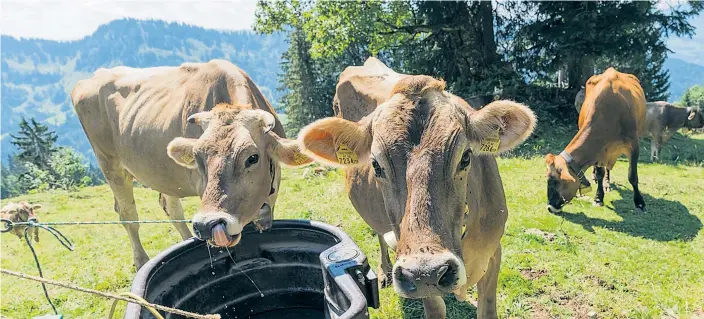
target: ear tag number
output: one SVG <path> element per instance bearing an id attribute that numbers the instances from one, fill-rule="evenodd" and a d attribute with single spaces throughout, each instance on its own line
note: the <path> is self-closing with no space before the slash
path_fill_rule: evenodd
<path id="1" fill-rule="evenodd" d="M 297 165 L 301 165 L 307 162 L 308 160 L 308 158 L 299 152 L 295 152 L 294 155 L 294 163 Z"/>
<path id="2" fill-rule="evenodd" d="M 338 163 L 344 165 L 352 165 L 358 163 L 358 157 L 356 153 L 344 144 L 340 144 L 335 154 L 337 158 Z"/>
<path id="3" fill-rule="evenodd" d="M 494 154 L 498 153 L 500 143 L 499 130 L 497 129 L 493 134 L 485 138 L 481 141 L 480 151 Z"/>
<path id="4" fill-rule="evenodd" d="M 180 158 L 183 162 L 187 164 L 191 164 L 194 160 L 194 156 L 192 154 L 188 153 L 186 154 L 185 154 Z"/>

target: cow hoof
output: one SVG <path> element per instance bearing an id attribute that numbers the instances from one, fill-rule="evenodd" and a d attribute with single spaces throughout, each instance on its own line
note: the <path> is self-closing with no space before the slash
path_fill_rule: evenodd
<path id="1" fill-rule="evenodd" d="M 644 207 L 640 208 L 642 207 L 636 207 L 635 210 L 636 213 L 639 214 L 643 214 L 647 213 L 647 209 Z"/>
<path id="2" fill-rule="evenodd" d="M 605 204 L 601 201 L 594 201 L 593 204 L 594 206 L 599 207 L 603 207 L 604 205 Z"/>
<path id="3" fill-rule="evenodd" d="M 547 205 L 547 208 L 550 213 L 557 214 L 562 212 L 563 211 L 559 208 L 555 208 L 555 207 L 551 205 Z"/>
<path id="4" fill-rule="evenodd" d="M 603 187 L 604 192 L 610 192 L 612 189 L 610 185 L 606 184 Z"/>

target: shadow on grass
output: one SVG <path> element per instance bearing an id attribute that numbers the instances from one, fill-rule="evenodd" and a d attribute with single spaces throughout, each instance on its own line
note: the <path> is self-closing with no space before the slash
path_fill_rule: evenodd
<path id="1" fill-rule="evenodd" d="M 470 303 L 457 301 L 454 295 L 448 295 L 443 298 L 445 302 L 446 306 L 447 319 L 456 319 L 477 318 L 477 308 Z M 403 319 L 420 319 L 425 318 L 423 304 L 422 300 L 416 299 L 410 299 L 400 298 L 399 301 L 403 310 Z"/>
<path id="2" fill-rule="evenodd" d="M 677 240 L 690 241 L 698 234 L 702 227 L 702 221 L 696 216 L 692 215 L 686 207 L 678 202 L 652 197 L 642 192 L 648 212 L 644 214 L 638 214 L 634 212 L 633 191 L 622 186 L 613 189 L 623 197 L 610 203 L 614 206 L 606 205 L 624 219 L 620 222 L 589 217 L 582 213 L 562 213 L 562 217 L 571 222 L 582 225 L 587 231 L 594 232 L 593 226 L 599 227 L 628 234 L 632 236 L 661 241 L 673 241 Z"/>

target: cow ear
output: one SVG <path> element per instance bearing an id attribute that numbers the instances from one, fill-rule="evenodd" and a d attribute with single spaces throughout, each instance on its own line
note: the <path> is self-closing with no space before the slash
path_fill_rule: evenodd
<path id="1" fill-rule="evenodd" d="M 522 104 L 506 100 L 499 100 L 491 103 L 480 110 L 469 115 L 469 124 L 468 137 L 472 146 L 473 151 L 478 153 L 495 154 L 507 151 L 515 147 L 527 139 L 532 133 L 536 124 L 536 116 L 528 107 Z"/>
<path id="2" fill-rule="evenodd" d="M 32 204 L 31 207 L 33 211 L 34 211 L 38 210 L 42 208 L 42 205 L 38 204 Z"/>
<path id="3" fill-rule="evenodd" d="M 307 156 L 302 153 L 298 142 L 295 140 L 290 140 L 276 136 L 276 141 L 274 149 L 272 156 L 278 161 L 284 165 L 290 167 L 301 167 L 312 163 L 314 160 Z"/>
<path id="4" fill-rule="evenodd" d="M 690 111 L 688 118 L 689 121 L 691 121 L 695 118 L 696 114 L 696 111 L 692 110 L 693 111 Z"/>
<path id="5" fill-rule="evenodd" d="M 210 111 L 204 111 L 206 112 L 202 112 L 196 113 L 188 117 L 187 121 L 192 124 L 196 124 L 200 126 L 204 130 L 206 130 L 214 114 Z"/>
<path id="6" fill-rule="evenodd" d="M 173 140 L 168 144 L 167 149 L 168 156 L 172 158 L 176 163 L 187 168 L 192 169 L 198 168 L 195 161 L 194 147 L 197 139 L 186 138 L 178 137 Z"/>
<path id="7" fill-rule="evenodd" d="M 346 167 L 355 166 L 367 163 L 369 158 L 372 138 L 367 125 L 354 122 L 335 117 L 329 117 L 314 122 L 303 128 L 299 134 L 298 140 L 304 153 L 321 163 L 338 167 Z"/>

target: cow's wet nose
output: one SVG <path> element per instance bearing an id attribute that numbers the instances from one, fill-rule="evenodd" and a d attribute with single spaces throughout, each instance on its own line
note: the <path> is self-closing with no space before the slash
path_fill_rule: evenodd
<path id="1" fill-rule="evenodd" d="M 400 258 L 394 267 L 393 272 L 393 278 L 395 290 L 402 296 L 413 298 L 419 298 L 451 292 L 466 281 L 466 274 L 463 263 L 452 253 L 447 252 L 445 253 L 430 255 L 411 255 Z"/>
<path id="2" fill-rule="evenodd" d="M 225 225 L 227 221 L 223 218 L 216 218 L 214 219 L 202 220 L 193 222 L 193 226 L 194 232 L 197 237 L 202 240 L 208 240 L 212 239 L 213 235 L 213 228 L 218 225 Z"/>

